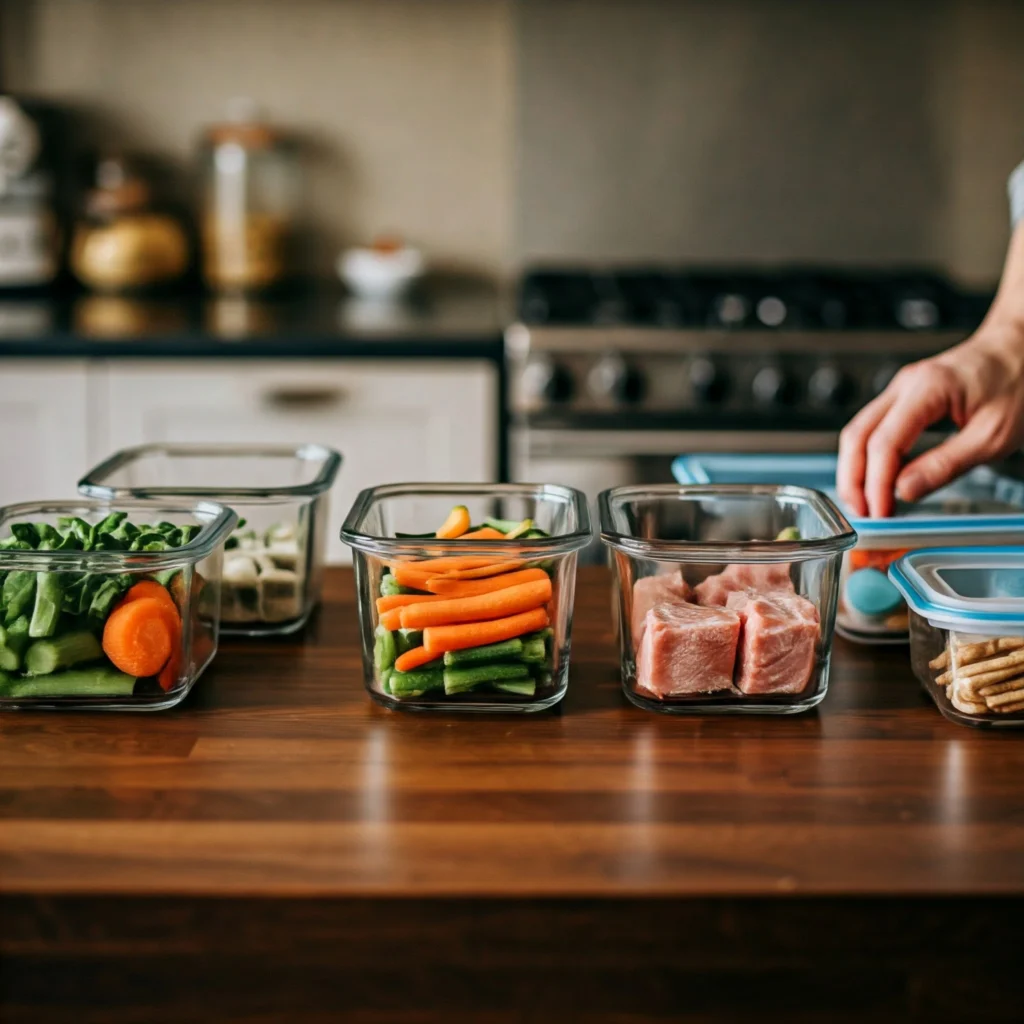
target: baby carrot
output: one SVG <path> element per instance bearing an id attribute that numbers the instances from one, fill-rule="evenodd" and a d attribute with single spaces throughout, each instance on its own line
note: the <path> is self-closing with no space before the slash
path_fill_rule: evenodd
<path id="1" fill-rule="evenodd" d="M 492 527 L 483 527 L 481 529 L 463 534 L 459 539 L 466 540 L 474 539 L 475 540 L 501 540 L 505 539 L 505 535 Z"/>
<path id="2" fill-rule="evenodd" d="M 379 624 L 389 631 L 393 631 L 401 628 L 401 615 L 404 608 L 398 607 L 389 610 L 379 615 Z"/>
<path id="3" fill-rule="evenodd" d="M 552 598 L 552 588 L 550 580 L 546 577 L 542 580 L 523 584 L 487 594 L 463 598 L 443 599 L 436 602 L 406 606 L 400 610 L 401 627 L 408 629 L 415 629 L 503 618 L 542 606 Z"/>
<path id="4" fill-rule="evenodd" d="M 377 598 L 376 605 L 378 613 L 382 613 L 409 605 L 426 601 L 434 601 L 438 599 L 435 595 L 427 594 L 399 594 L 395 595 L 388 595 Z"/>
<path id="5" fill-rule="evenodd" d="M 521 584 L 545 579 L 547 575 L 541 568 L 532 568 L 480 580 L 456 580 L 439 577 L 431 580 L 426 584 L 431 593 L 448 597 L 468 597 L 489 593 Z"/>
<path id="6" fill-rule="evenodd" d="M 455 539 L 468 531 L 471 524 L 470 514 L 466 506 L 455 506 L 451 511 L 442 526 L 437 530 L 435 536 L 441 539 Z"/>
<path id="7" fill-rule="evenodd" d="M 480 579 L 518 570 L 526 564 L 522 561 L 502 561 L 475 568 L 459 569 L 443 573 L 444 579 L 455 580 Z"/>
<path id="8" fill-rule="evenodd" d="M 112 663 L 122 672 L 141 677 L 156 675 L 169 660 L 174 643 L 176 618 L 172 619 L 170 610 L 157 598 L 141 598 L 122 605 L 108 617 L 103 633 L 102 648 Z"/>
<path id="9" fill-rule="evenodd" d="M 435 660 L 439 655 L 427 651 L 425 647 L 421 646 L 409 650 L 397 658 L 394 665 L 395 669 L 401 672 L 411 671 L 428 663 Z"/>
<path id="10" fill-rule="evenodd" d="M 410 563 L 405 563 L 417 572 L 428 573 L 436 575 L 453 571 L 480 568 L 493 565 L 496 560 L 496 556 L 460 556 L 438 557 Z"/>
<path id="11" fill-rule="evenodd" d="M 495 643 L 514 638 L 548 626 L 548 616 L 542 607 L 530 611 L 495 620 L 446 626 L 430 627 L 424 630 L 424 647 L 436 655 L 449 651 L 458 650 Z"/>
<path id="12" fill-rule="evenodd" d="M 425 585 L 435 574 L 416 567 L 423 563 L 396 563 L 390 566 L 391 574 L 399 585 L 415 589 L 425 589 Z"/>

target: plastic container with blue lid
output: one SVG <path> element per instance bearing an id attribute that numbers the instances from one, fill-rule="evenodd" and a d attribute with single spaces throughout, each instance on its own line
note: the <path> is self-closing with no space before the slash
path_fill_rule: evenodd
<path id="1" fill-rule="evenodd" d="M 845 514 L 858 534 L 858 545 L 844 558 L 836 630 L 848 639 L 868 643 L 906 643 L 909 636 L 908 612 L 903 597 L 887 576 L 888 567 L 902 554 L 919 548 L 953 545 L 1001 545 L 1024 544 L 1024 482 L 1003 475 L 988 467 L 979 467 L 918 504 L 899 503 L 893 517 L 871 518 Z M 836 501 L 836 456 L 826 454 L 708 454 L 683 455 L 676 459 L 672 468 L 677 481 L 684 484 L 765 483 L 803 486 L 822 491 Z"/>
<path id="2" fill-rule="evenodd" d="M 985 548 L 955 547 L 916 550 L 899 557 L 888 570 L 891 581 L 905 599 L 909 609 L 911 656 L 915 673 L 945 717 L 962 724 L 981 726 L 1024 726 L 1024 546 Z"/>

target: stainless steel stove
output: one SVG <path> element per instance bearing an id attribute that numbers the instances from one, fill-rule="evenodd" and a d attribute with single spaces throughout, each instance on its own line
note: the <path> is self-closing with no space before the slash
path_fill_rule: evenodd
<path id="1" fill-rule="evenodd" d="M 992 295 L 966 292 L 928 272 L 850 272 L 792 269 L 783 271 L 658 269 L 589 269 L 539 269 L 525 274 L 518 293 L 518 319 L 506 332 L 510 387 L 512 470 L 519 479 L 555 479 L 592 492 L 619 483 L 670 479 L 668 464 L 673 456 L 686 451 L 834 451 L 840 429 L 857 409 L 882 390 L 901 366 L 944 349 L 965 337 L 982 319 Z"/>

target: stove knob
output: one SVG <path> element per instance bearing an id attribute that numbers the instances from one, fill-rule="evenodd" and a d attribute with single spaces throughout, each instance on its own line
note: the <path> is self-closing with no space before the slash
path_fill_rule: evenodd
<path id="1" fill-rule="evenodd" d="M 825 364 L 814 371 L 808 383 L 808 389 L 810 397 L 813 403 L 820 406 L 842 405 L 848 403 L 853 394 L 850 381 L 842 371 L 833 365 Z"/>
<path id="2" fill-rule="evenodd" d="M 727 393 L 728 381 L 724 374 L 711 359 L 704 357 L 697 357 L 690 362 L 688 376 L 690 387 L 695 398 L 701 402 L 707 403 L 720 401 Z"/>
<path id="3" fill-rule="evenodd" d="M 744 326 L 750 314 L 750 301 L 742 294 L 733 292 L 716 296 L 712 304 L 711 321 L 713 325 L 732 329 Z"/>
<path id="4" fill-rule="evenodd" d="M 764 326 L 770 328 L 779 328 L 785 323 L 789 314 L 785 302 L 777 296 L 770 295 L 764 297 L 757 303 L 756 310 L 757 320 Z"/>
<path id="5" fill-rule="evenodd" d="M 593 367 L 588 375 L 588 386 L 591 393 L 600 400 L 612 400 L 619 403 L 631 403 L 639 401 L 643 394 L 644 386 L 642 375 L 619 356 L 606 356 L 599 360 Z"/>
<path id="6" fill-rule="evenodd" d="M 873 397 L 881 394 L 891 382 L 899 370 L 900 366 L 890 363 L 886 363 L 873 375 L 871 383 Z"/>
<path id="7" fill-rule="evenodd" d="M 779 367 L 772 365 L 761 367 L 755 375 L 752 382 L 752 390 L 754 398 L 758 403 L 766 405 L 781 405 L 788 404 L 793 398 L 793 385 L 791 381 Z"/>
<path id="8" fill-rule="evenodd" d="M 549 358 L 541 356 L 531 358 L 522 372 L 521 384 L 524 394 L 532 403 L 551 404 L 558 404 L 566 402 L 571 398 L 573 390 L 573 379 L 566 369 Z"/>

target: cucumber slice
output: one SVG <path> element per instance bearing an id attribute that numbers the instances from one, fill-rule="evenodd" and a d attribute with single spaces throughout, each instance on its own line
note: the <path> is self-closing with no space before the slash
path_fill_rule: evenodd
<path id="1" fill-rule="evenodd" d="M 496 682 L 493 684 L 495 689 L 503 692 L 513 694 L 519 696 L 535 696 L 536 684 L 532 678 L 520 680 L 509 680 Z"/>
<path id="2" fill-rule="evenodd" d="M 382 626 L 378 626 L 375 631 L 374 658 L 375 669 L 379 672 L 393 667 L 397 654 L 396 643 L 393 633 Z"/>
<path id="3" fill-rule="evenodd" d="M 521 664 L 487 664 L 462 668 L 448 668 L 443 672 L 445 695 L 452 695 L 469 690 L 483 683 L 493 683 L 510 680 L 524 680 L 530 677 L 528 668 Z"/>
<path id="4" fill-rule="evenodd" d="M 523 641 L 517 638 L 511 640 L 454 651 L 446 652 L 444 656 L 444 665 L 449 668 L 489 662 L 514 660 L 520 657 L 523 651 Z"/>

